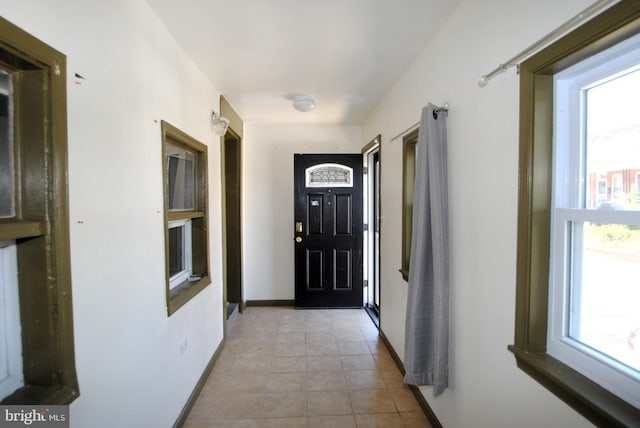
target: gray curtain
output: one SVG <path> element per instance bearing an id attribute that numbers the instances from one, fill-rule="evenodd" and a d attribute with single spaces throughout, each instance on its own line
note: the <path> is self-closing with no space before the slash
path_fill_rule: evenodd
<path id="1" fill-rule="evenodd" d="M 448 250 L 447 167 L 446 132 L 446 112 L 436 112 L 437 107 L 431 104 L 423 108 L 416 151 L 416 168 L 414 194 L 412 240 L 408 282 L 408 294 L 405 335 L 404 367 L 406 372 L 404 383 L 412 385 L 433 385 L 433 391 L 436 396 L 442 393 L 448 384 L 449 289 Z"/>

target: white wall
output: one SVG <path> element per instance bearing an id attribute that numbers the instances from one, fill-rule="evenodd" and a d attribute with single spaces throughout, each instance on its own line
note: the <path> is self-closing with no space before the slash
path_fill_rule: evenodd
<path id="1" fill-rule="evenodd" d="M 293 153 L 360 153 L 362 145 L 360 126 L 277 125 L 245 124 L 243 147 L 243 236 L 244 300 L 294 300 L 294 241 L 293 198 Z"/>
<path id="2" fill-rule="evenodd" d="M 186 56 L 145 2 L 138 0 L 97 1 L 93 0 L 22 0 L 0 3 L 0 15 L 67 55 L 68 75 L 68 129 L 71 254 L 76 361 L 81 396 L 71 404 L 71 427 L 167 427 L 173 424 L 223 336 L 221 255 L 219 138 L 209 128 L 209 115 L 212 109 L 218 110 L 219 94 Z M 166 120 L 209 146 L 209 182 L 212 284 L 170 318 L 166 316 L 162 172 L 160 120 Z M 179 348 L 186 339 L 188 348 L 181 358 Z M 74 78 L 76 72 L 86 80 Z"/>
<path id="3" fill-rule="evenodd" d="M 450 385 L 443 395 L 434 399 L 430 388 L 422 388 L 423 394 L 445 427 L 588 427 L 588 422 L 517 368 L 514 357 L 507 349 L 514 336 L 517 198 L 518 114 L 518 78 L 514 69 L 497 77 L 483 90 L 477 86 L 478 78 L 523 49 L 586 7 L 592 0 L 553 1 L 468 0 L 463 2 L 431 43 L 363 124 L 363 143 L 382 133 L 382 230 L 381 327 L 400 357 L 404 352 L 404 325 L 406 309 L 407 284 L 400 277 L 401 231 L 402 142 L 389 140 L 419 119 L 422 106 L 429 102 L 439 104 L 449 101 L 448 131 L 450 212 L 451 302 Z"/>

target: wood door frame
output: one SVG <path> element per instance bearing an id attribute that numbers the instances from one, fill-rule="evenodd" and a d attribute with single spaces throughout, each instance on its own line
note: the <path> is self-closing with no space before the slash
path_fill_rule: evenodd
<path id="1" fill-rule="evenodd" d="M 366 264 L 363 270 L 363 295 L 364 293 L 365 280 L 367 285 L 367 295 L 365 299 L 365 303 L 369 303 L 370 291 L 369 287 L 374 287 L 371 276 L 375 276 L 375 268 L 380 269 L 380 250 L 381 224 L 378 224 L 379 234 L 377 253 L 375 246 L 375 230 L 376 226 L 375 221 L 374 202 L 371 201 L 375 196 L 373 161 L 373 154 L 377 152 L 378 158 L 378 162 L 381 166 L 382 152 L 381 135 L 379 134 L 360 150 L 363 156 L 363 164 L 366 169 L 364 174 L 365 180 L 365 185 L 363 191 L 363 199 L 365 206 L 363 216 L 364 224 L 367 226 L 363 236 L 363 259 Z M 369 314 L 376 326 L 380 327 L 381 300 L 382 290 L 381 283 L 378 283 L 378 305 L 373 311 L 365 305 L 365 309 Z M 381 167 L 377 178 L 379 187 L 381 181 Z M 379 195 L 379 209 L 381 209 L 381 195 Z M 378 282 L 380 282 L 379 275 Z"/>
<path id="2" fill-rule="evenodd" d="M 233 130 L 229 130 L 223 139 L 224 189 L 224 250 L 226 263 L 224 265 L 226 290 L 225 301 L 235 303 L 242 307 L 242 212 L 241 203 L 242 175 L 241 160 L 242 154 L 241 139 Z"/>
<path id="3" fill-rule="evenodd" d="M 223 316 L 226 332 L 227 308 L 227 300 L 231 297 L 238 305 L 239 312 L 244 311 L 246 304 L 244 297 L 242 267 L 243 252 L 242 221 L 242 156 L 243 122 L 225 98 L 221 96 L 220 101 L 220 115 L 230 119 L 230 125 L 225 135 L 220 138 L 221 162 L 221 176 L 223 193 L 221 197 L 222 207 L 222 233 L 223 281 L 225 285 L 223 289 Z M 232 201 L 227 197 L 235 192 L 235 199 Z"/>

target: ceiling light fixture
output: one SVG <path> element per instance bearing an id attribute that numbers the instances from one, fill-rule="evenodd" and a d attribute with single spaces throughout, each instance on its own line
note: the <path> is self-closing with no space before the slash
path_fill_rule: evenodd
<path id="1" fill-rule="evenodd" d="M 230 121 L 230 120 L 217 114 L 215 111 L 212 111 L 212 121 L 213 129 L 216 134 L 220 136 L 224 136 L 227 131 Z"/>
<path id="2" fill-rule="evenodd" d="M 293 107 L 297 110 L 301 112 L 309 112 L 315 108 L 315 101 L 313 97 L 308 95 L 295 95 L 293 98 Z"/>

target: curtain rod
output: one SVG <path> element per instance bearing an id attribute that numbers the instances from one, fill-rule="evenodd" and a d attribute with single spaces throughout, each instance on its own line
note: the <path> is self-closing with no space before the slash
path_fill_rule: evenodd
<path id="1" fill-rule="evenodd" d="M 419 126 L 421 122 L 419 120 L 418 122 L 410 126 L 406 129 L 391 139 L 390 142 L 392 142 L 397 139 L 403 136 L 414 129 Z M 447 102 L 442 106 L 435 109 L 434 108 L 434 113 L 436 116 L 435 118 L 437 119 L 437 113 L 443 112 L 448 113 L 449 107 L 449 103 Z"/>
<path id="2" fill-rule="evenodd" d="M 516 55 L 481 77 L 478 82 L 478 86 L 482 88 L 486 87 L 489 81 L 498 74 L 505 72 L 511 67 L 518 64 L 522 60 L 532 55 L 551 42 L 583 22 L 591 18 L 605 8 L 620 0 L 599 0 L 594 3 L 531 45 Z"/>

